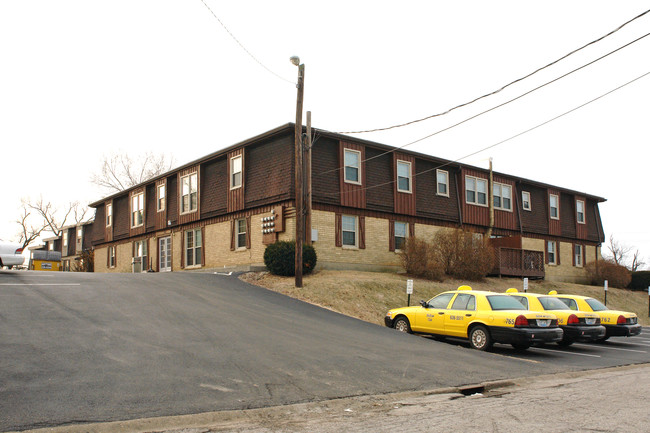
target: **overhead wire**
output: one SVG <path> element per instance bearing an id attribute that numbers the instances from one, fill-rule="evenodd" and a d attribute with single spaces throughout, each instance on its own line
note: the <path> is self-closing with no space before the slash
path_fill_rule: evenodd
<path id="1" fill-rule="evenodd" d="M 412 145 L 461 125 L 520 99 L 536 91 L 562 79 L 599 61 L 649 36 L 650 32 L 646 34 L 595 59 L 558 77 L 536 87 L 518 96 L 478 113 L 463 120 L 413 141 L 366 159 L 360 162 L 365 162 L 399 150 Z M 339 166 L 338 168 L 325 171 L 314 175 L 316 177 L 336 171 L 343 170 Z"/>
<path id="2" fill-rule="evenodd" d="M 483 95 L 472 100 L 458 105 L 439 113 L 427 116 L 422 118 L 399 124 L 387 127 L 354 131 L 338 131 L 335 133 L 344 134 L 358 134 L 383 131 L 403 127 L 437 117 L 443 116 L 457 109 L 467 106 L 480 100 L 496 94 L 513 85 L 530 77 L 547 68 L 590 46 L 608 37 L 617 32 L 630 23 L 650 13 L 650 9 L 620 25 L 618 27 L 604 35 L 570 52 L 546 65 L 541 67 L 530 73 L 507 84 L 494 91 Z"/>
<path id="3" fill-rule="evenodd" d="M 498 142 L 482 148 L 476 151 L 472 152 L 457 159 L 448 161 L 429 169 L 413 174 L 414 177 L 454 164 L 458 163 L 463 160 L 485 151 L 496 147 L 542 127 L 571 113 L 576 111 L 613 93 L 649 75 L 650 71 L 645 73 L 613 89 L 554 117 L 534 126 Z M 392 184 L 396 182 L 396 180 L 386 182 L 370 186 L 355 189 L 355 191 L 360 191 L 373 189 Z M 319 193 L 319 195 L 332 196 L 340 196 L 346 192 L 339 192 L 337 193 Z"/>
<path id="4" fill-rule="evenodd" d="M 200 0 L 213 16 L 225 30 L 236 43 L 257 63 L 263 68 L 270 73 L 280 79 L 291 84 L 296 85 L 296 82 L 285 78 L 275 72 L 266 66 L 251 53 L 234 35 L 208 5 L 205 0 Z"/>

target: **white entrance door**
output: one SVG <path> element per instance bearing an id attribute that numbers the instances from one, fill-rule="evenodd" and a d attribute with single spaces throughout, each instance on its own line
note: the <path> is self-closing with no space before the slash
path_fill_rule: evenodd
<path id="1" fill-rule="evenodd" d="M 159 239 L 158 245 L 159 261 L 159 272 L 168 272 L 172 270 L 171 267 L 172 260 L 171 251 L 171 237 L 164 237 Z"/>

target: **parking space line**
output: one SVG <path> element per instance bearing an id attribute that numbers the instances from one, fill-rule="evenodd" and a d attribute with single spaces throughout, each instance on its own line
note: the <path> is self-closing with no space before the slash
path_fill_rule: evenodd
<path id="1" fill-rule="evenodd" d="M 611 347 L 604 345 L 592 346 L 592 345 L 576 343 L 573 345 L 577 346 L 590 347 L 595 347 L 613 350 L 642 353 L 648 353 L 647 351 L 619 348 L 615 347 Z"/>
<path id="2" fill-rule="evenodd" d="M 13 283 L 15 284 L 7 283 L 2 283 L 0 286 L 80 286 L 80 283 Z"/>
<path id="3" fill-rule="evenodd" d="M 530 349 L 538 350 L 554 352 L 558 353 L 574 355 L 592 357 L 596 357 L 601 358 L 601 356 L 599 355 L 585 354 L 586 353 L 570 352 L 561 350 L 553 349 L 542 348 L 538 347 L 535 347 Z"/>

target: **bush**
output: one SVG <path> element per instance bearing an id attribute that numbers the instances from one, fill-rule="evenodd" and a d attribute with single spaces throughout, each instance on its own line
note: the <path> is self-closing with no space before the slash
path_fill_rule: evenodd
<path id="1" fill-rule="evenodd" d="M 295 251 L 296 245 L 295 241 L 279 241 L 266 247 L 264 255 L 264 263 L 269 272 L 275 275 L 286 276 L 295 276 Z M 303 245 L 303 275 L 310 273 L 315 267 L 317 262 L 317 258 L 315 250 L 312 245 Z"/>
<path id="2" fill-rule="evenodd" d="M 432 250 L 432 245 L 422 239 L 413 237 L 407 239 L 402 249 L 399 254 L 403 267 L 408 274 L 418 277 L 434 280 L 441 281 L 444 274 L 442 267 L 433 259 Z"/>
<path id="3" fill-rule="evenodd" d="M 632 278 L 628 269 L 623 266 L 617 264 L 606 260 L 599 260 L 596 262 L 591 262 L 586 265 L 585 269 L 592 285 L 596 285 L 600 286 L 604 285 L 604 281 L 608 279 L 608 286 L 618 288 L 625 288 L 629 285 Z"/>
<path id="4" fill-rule="evenodd" d="M 83 250 L 78 259 L 73 262 L 72 267 L 72 272 L 94 272 L 94 250 Z"/>
<path id="5" fill-rule="evenodd" d="M 631 281 L 627 287 L 632 290 L 642 291 L 646 291 L 650 285 L 650 271 L 635 271 L 637 272 L 632 272 L 631 277 Z"/>
<path id="6" fill-rule="evenodd" d="M 494 249 L 480 236 L 471 232 L 456 229 L 454 230 L 442 230 L 436 233 L 433 242 L 433 260 L 439 263 L 445 274 L 452 276 L 455 278 L 475 281 L 483 279 L 494 267 Z"/>

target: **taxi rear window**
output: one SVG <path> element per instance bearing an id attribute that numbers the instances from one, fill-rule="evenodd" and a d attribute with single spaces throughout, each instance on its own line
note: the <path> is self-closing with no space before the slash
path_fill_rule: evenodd
<path id="1" fill-rule="evenodd" d="M 547 310 L 571 310 L 568 306 L 560 300 L 556 298 L 550 297 L 539 297 L 538 299 L 546 311 Z"/>
<path id="2" fill-rule="evenodd" d="M 599 301 L 595 299 L 591 298 L 585 299 L 586 303 L 587 302 L 593 311 L 604 311 L 609 309 Z"/>
<path id="3" fill-rule="evenodd" d="M 511 296 L 505 295 L 491 295 L 486 297 L 490 305 L 492 310 L 496 311 L 501 310 L 525 310 L 525 307 L 517 300 Z"/>

